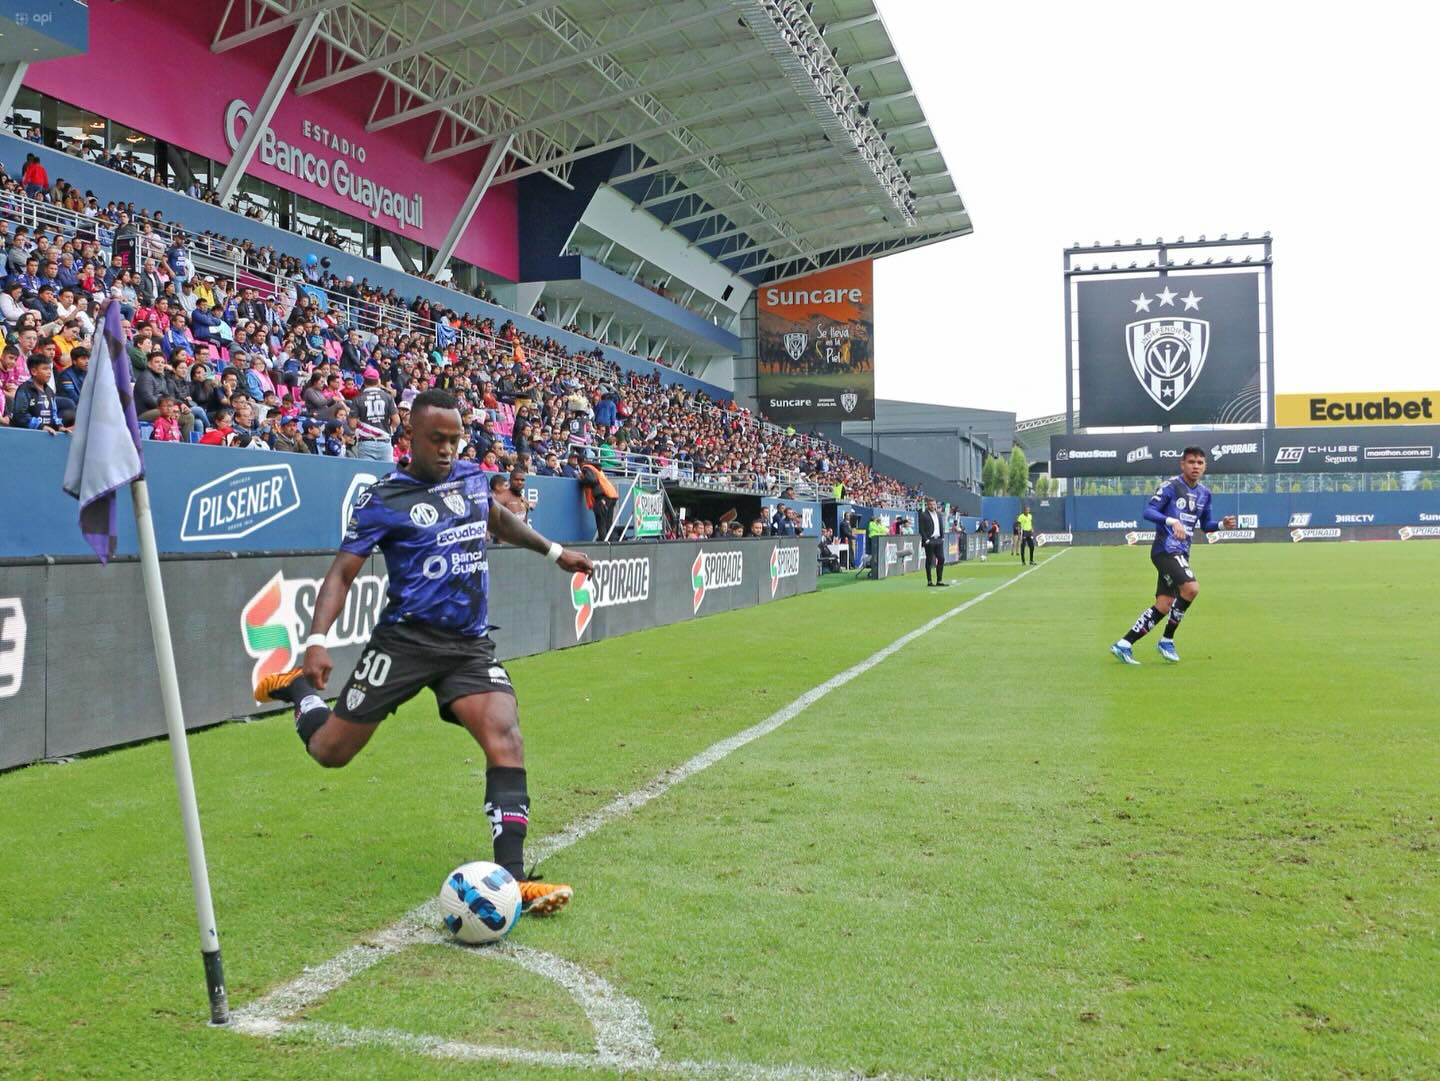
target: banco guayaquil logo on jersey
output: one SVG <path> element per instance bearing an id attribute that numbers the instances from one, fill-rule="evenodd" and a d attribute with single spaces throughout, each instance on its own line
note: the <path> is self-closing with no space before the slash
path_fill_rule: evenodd
<path id="1" fill-rule="evenodd" d="M 743 553 L 739 551 L 716 552 L 706 553 L 702 548 L 692 564 L 693 612 L 697 614 L 707 592 L 739 586 L 743 580 Z"/>
<path id="2" fill-rule="evenodd" d="M 1127 353 L 1137 380 L 1155 402 L 1167 411 L 1179 404 L 1193 387 L 1204 365 L 1210 342 L 1210 325 L 1208 320 L 1183 315 L 1188 311 L 1198 312 L 1201 298 L 1192 291 L 1182 298 L 1167 286 L 1153 297 L 1142 293 L 1132 301 L 1138 313 L 1144 312 L 1147 317 L 1127 323 L 1125 331 Z M 1151 313 L 1151 304 L 1158 304 L 1156 311 Z M 1174 307 L 1177 299 L 1184 307 Z"/>
<path id="3" fill-rule="evenodd" d="M 577 640 L 582 637 L 592 618 L 595 609 L 640 602 L 648 599 L 650 591 L 650 558 L 633 558 L 595 561 L 593 575 L 574 573 L 570 581 L 571 598 L 575 611 L 575 634 Z"/>
<path id="4" fill-rule="evenodd" d="M 771 552 L 769 563 L 769 577 L 771 598 L 776 596 L 780 579 L 798 577 L 800 569 L 800 549 L 796 547 L 782 547 L 777 545 Z"/>
<path id="5" fill-rule="evenodd" d="M 800 360 L 804 353 L 808 342 L 808 335 L 804 332 L 792 332 L 785 335 L 784 340 L 785 347 L 792 360 Z"/>
<path id="6" fill-rule="evenodd" d="M 241 632 L 247 654 L 255 660 L 252 683 L 268 675 L 288 670 L 301 660 L 300 643 L 310 624 L 321 581 L 313 578 L 288 578 L 278 571 L 241 609 Z M 387 579 L 374 575 L 357 576 L 352 585 L 341 613 L 326 636 L 326 647 L 333 648 L 362 642 L 368 639 L 377 621 L 385 600 Z"/>

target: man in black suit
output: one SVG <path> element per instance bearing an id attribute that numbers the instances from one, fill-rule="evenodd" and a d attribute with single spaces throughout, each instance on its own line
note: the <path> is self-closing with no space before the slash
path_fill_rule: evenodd
<path id="1" fill-rule="evenodd" d="M 926 498 L 924 511 L 919 515 L 919 533 L 924 551 L 927 586 L 948 587 L 943 581 L 944 555 L 944 528 L 943 517 L 939 511 L 934 498 Z M 932 565 L 934 570 L 934 580 L 932 581 Z"/>

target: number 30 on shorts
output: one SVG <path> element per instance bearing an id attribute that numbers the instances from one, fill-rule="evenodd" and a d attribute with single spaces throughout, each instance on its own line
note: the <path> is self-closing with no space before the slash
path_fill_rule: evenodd
<path id="1" fill-rule="evenodd" d="M 391 659 L 388 654 L 374 650 L 368 650 L 361 658 L 354 672 L 354 678 L 356 682 L 367 682 L 374 687 L 381 687 L 385 682 L 391 669 Z"/>

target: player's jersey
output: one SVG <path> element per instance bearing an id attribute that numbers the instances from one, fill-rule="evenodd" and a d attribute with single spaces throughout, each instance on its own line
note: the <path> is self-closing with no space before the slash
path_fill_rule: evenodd
<path id="1" fill-rule="evenodd" d="M 461 635 L 479 637 L 488 631 L 488 572 L 487 551 L 489 506 L 488 476 L 473 463 L 457 461 L 446 481 L 430 485 L 402 471 L 391 473 L 358 497 L 340 549 L 354 554 L 369 555 L 378 545 L 385 557 L 389 580 L 387 604 L 378 621 L 382 624 L 412 622 L 442 628 Z"/>
<path id="2" fill-rule="evenodd" d="M 1177 475 L 1164 482 L 1146 504 L 1145 517 L 1156 524 L 1156 532 L 1152 545 L 1152 553 L 1188 554 L 1196 529 L 1210 530 L 1216 528 L 1211 516 L 1212 493 L 1203 483 L 1191 488 Z M 1187 527 L 1186 540 L 1177 540 L 1165 523 L 1166 518 L 1178 519 Z"/>

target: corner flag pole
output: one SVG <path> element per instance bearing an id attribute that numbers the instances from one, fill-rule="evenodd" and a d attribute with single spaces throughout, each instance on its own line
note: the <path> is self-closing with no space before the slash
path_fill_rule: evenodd
<path id="1" fill-rule="evenodd" d="M 229 1022 L 229 1009 L 200 822 L 193 780 L 176 667 L 147 486 L 144 476 L 131 481 L 132 502 L 136 521 L 142 571 L 174 773 L 179 801 L 211 1013 L 211 1025 L 222 1025 Z"/>

